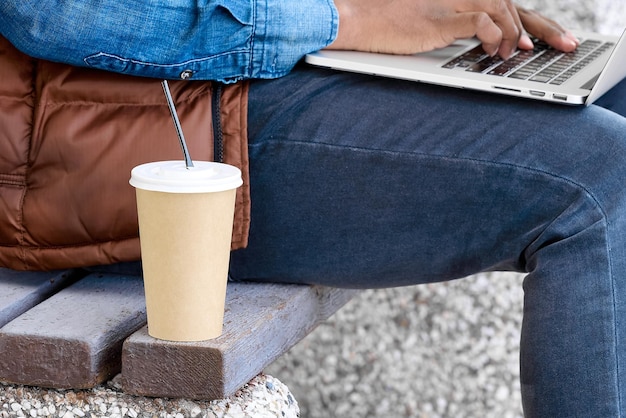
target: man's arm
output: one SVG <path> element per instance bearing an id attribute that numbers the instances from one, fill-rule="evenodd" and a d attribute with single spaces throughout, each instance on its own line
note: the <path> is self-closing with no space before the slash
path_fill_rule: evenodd
<path id="1" fill-rule="evenodd" d="M 213 79 L 228 82 L 251 78 L 272 78 L 285 75 L 305 53 L 327 47 L 393 53 L 415 53 L 445 46 L 460 38 L 477 36 L 488 53 L 507 57 L 517 48 L 533 48 L 526 31 L 565 51 L 572 51 L 577 45 L 575 38 L 556 23 L 537 14 L 517 7 L 509 0 L 333 0 L 265 0 L 208 0 L 203 4 L 197 0 L 45 0 L 36 2 L 5 0 L 0 3 L 0 33 L 25 53 L 35 57 L 134 75 L 167 78 Z"/>
<path id="2" fill-rule="evenodd" d="M 533 47 L 531 40 L 526 34 L 527 31 L 557 48 L 566 51 L 571 51 L 577 47 L 577 41 L 570 33 L 554 22 L 538 14 L 518 7 L 509 0 L 335 0 L 341 18 L 338 37 L 329 47 L 333 49 L 353 49 L 376 52 L 407 54 L 427 51 L 447 46 L 458 39 L 476 37 L 482 41 L 483 47 L 487 53 L 507 58 L 518 48 L 529 49 Z"/>
<path id="3" fill-rule="evenodd" d="M 196 0 L 43 0 L 35 2 L 12 0 L 3 0 L 0 4 L 0 33 L 22 51 L 37 58 L 135 75 L 163 78 L 211 79 L 229 82 L 250 78 L 274 78 L 286 74 L 304 54 L 324 47 L 334 40 L 337 32 L 338 16 L 332 0 L 300 0 L 287 2 L 279 0 L 207 0 L 203 3 Z"/>

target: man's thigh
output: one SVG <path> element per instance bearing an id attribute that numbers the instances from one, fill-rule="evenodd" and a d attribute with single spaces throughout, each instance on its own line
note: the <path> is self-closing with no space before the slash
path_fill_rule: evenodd
<path id="1" fill-rule="evenodd" d="M 626 127 L 623 118 L 599 108 L 574 108 L 380 78 L 300 68 L 284 79 L 252 83 L 249 120 L 252 203 L 252 223 L 249 249 L 234 252 L 231 270 L 234 278 L 308 282 L 361 287 L 379 287 L 449 279 L 493 268 L 525 270 L 520 254 L 540 228 L 548 224 L 585 188 L 601 190 L 620 167 L 606 163 L 606 146 L 611 145 L 612 152 L 626 154 L 623 134 L 617 134 L 616 123 Z"/>

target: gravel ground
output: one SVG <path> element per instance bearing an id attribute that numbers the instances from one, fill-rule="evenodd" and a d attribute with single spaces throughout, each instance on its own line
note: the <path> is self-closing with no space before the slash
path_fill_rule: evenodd
<path id="1" fill-rule="evenodd" d="M 522 314 L 522 275 L 511 273 L 492 273 L 477 275 L 453 282 L 394 289 L 365 291 L 285 355 L 270 366 L 266 372 L 281 378 L 298 400 L 303 418 L 411 417 L 422 418 L 451 417 L 510 418 L 522 416 L 519 388 L 519 337 Z M 541 11 L 572 29 L 595 30 L 605 33 L 620 34 L 626 22 L 626 12 L 620 0 L 523 0 L 519 2 Z"/>
<path id="2" fill-rule="evenodd" d="M 232 396 L 226 399 L 213 401 L 194 401 L 182 399 L 151 398 L 127 395 L 122 392 L 118 376 L 106 384 L 89 390 L 55 390 L 23 386 L 0 384 L 0 418 L 17 417 L 53 417 L 66 418 L 101 417 L 120 418 L 124 417 L 137 418 L 299 418 L 299 408 L 296 400 L 284 384 L 272 376 L 259 375 Z"/>
<path id="3" fill-rule="evenodd" d="M 518 358 L 522 302 L 521 275 L 506 273 L 490 273 L 448 283 L 380 290 L 369 290 L 362 293 L 285 355 L 270 366 L 265 372 L 279 377 L 290 389 L 298 401 L 302 416 L 307 418 L 396 417 L 459 417 L 504 418 L 521 416 Z"/>

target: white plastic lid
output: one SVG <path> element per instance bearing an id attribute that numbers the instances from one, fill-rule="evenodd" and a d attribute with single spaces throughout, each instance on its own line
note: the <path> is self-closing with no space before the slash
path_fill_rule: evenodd
<path id="1" fill-rule="evenodd" d="M 172 193 L 197 193 L 218 192 L 236 188 L 242 185 L 241 171 L 236 167 L 222 163 L 202 161 L 193 161 L 194 167 L 187 169 L 184 161 L 162 161 L 143 164 L 132 169 L 129 183 L 136 188 L 153 191 Z"/>

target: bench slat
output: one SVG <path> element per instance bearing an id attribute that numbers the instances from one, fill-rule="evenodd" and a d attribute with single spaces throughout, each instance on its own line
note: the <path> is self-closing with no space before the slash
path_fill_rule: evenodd
<path id="1" fill-rule="evenodd" d="M 118 373 L 121 367 L 121 349 L 124 338 L 145 324 L 146 319 L 142 277 L 135 276 L 100 275 L 92 274 L 55 294 L 10 322 L 0 329 L 0 380 L 11 383 L 58 388 L 91 388 Z"/>
<path id="2" fill-rule="evenodd" d="M 17 271 L 4 268 L 0 268 L 0 327 L 1 327 L 46 299 L 61 289 L 67 286 L 76 280 L 78 275 L 76 271 L 42 272 L 31 272 Z"/>
<path id="3" fill-rule="evenodd" d="M 124 343 L 122 357 L 122 383 L 125 392 L 136 395 L 204 399 L 221 399 L 232 394 L 305 336 L 353 297 L 357 291 L 353 290 L 308 286 L 255 283 L 228 283 L 227 298 L 223 335 L 215 339 L 198 342 L 170 342 L 149 337 L 146 326 L 130 336 Z"/>
<path id="4" fill-rule="evenodd" d="M 50 273 L 18 272 L 0 268 L 0 382 L 65 389 L 90 389 L 121 371 L 124 390 L 129 394 L 204 399 L 218 399 L 230 396 L 347 302 L 357 291 L 319 287 L 257 283 L 229 283 L 223 335 L 217 339 L 194 343 L 167 342 L 148 337 L 142 277 L 116 274 L 87 274 L 80 270 Z"/>

